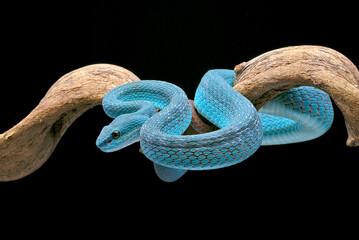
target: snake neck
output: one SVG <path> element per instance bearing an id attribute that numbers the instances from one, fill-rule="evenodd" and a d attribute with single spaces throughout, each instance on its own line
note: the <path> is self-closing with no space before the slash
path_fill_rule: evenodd
<path id="1" fill-rule="evenodd" d="M 158 110 L 159 110 L 157 114 L 152 117 L 146 122 L 140 132 L 147 132 L 151 135 L 156 135 L 161 136 L 164 134 L 176 135 L 180 135 L 187 129 L 190 124 L 192 115 L 191 108 L 189 101 L 184 91 L 180 88 L 175 85 L 166 82 L 158 81 L 151 81 L 153 85 L 152 88 L 155 89 L 154 94 L 149 94 L 152 102 Z"/>

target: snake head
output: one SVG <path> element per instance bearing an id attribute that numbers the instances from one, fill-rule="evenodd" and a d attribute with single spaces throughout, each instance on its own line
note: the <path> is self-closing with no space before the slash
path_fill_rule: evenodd
<path id="1" fill-rule="evenodd" d="M 128 146 L 140 140 L 140 130 L 143 124 L 147 121 L 148 117 L 142 115 L 136 114 L 137 115 L 130 114 L 126 114 L 118 117 L 113 120 L 109 125 L 104 127 L 101 132 L 96 141 L 96 144 L 99 149 L 104 152 L 113 152 L 119 150 Z"/>

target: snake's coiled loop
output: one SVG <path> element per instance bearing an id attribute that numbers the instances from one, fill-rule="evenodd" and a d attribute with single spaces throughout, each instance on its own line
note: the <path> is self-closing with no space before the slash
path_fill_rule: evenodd
<path id="1" fill-rule="evenodd" d="M 183 90 L 173 84 L 161 81 L 148 80 L 130 83 L 120 86 L 110 91 L 103 100 L 104 109 L 107 114 L 115 119 L 111 124 L 103 129 L 97 141 L 98 147 L 104 151 L 114 151 L 124 147 L 139 140 L 144 154 L 154 162 L 156 172 L 163 181 L 175 181 L 188 170 L 201 170 L 214 169 L 229 166 L 245 160 L 257 150 L 260 145 L 283 144 L 310 140 L 321 135 L 329 129 L 333 120 L 333 110 L 329 96 L 320 90 L 310 87 L 304 87 L 293 89 L 278 96 L 262 108 L 258 113 L 250 101 L 233 89 L 235 73 L 231 70 L 211 70 L 204 75 L 197 89 L 194 100 L 194 105 L 199 113 L 220 129 L 215 131 L 196 135 L 182 135 L 191 122 L 191 108 L 187 97 Z M 156 115 L 156 109 L 160 111 Z"/>

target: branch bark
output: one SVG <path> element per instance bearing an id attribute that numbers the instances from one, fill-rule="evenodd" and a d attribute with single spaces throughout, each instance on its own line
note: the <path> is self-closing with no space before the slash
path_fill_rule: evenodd
<path id="1" fill-rule="evenodd" d="M 35 109 L 25 118 L 11 129 L 0 135 L 0 181 L 7 181 L 19 179 L 30 174 L 39 168 L 50 156 L 61 138 L 69 126 L 81 115 L 89 109 L 97 105 L 101 104 L 103 96 L 110 90 L 115 87 L 125 83 L 139 80 L 139 78 L 131 72 L 121 67 L 108 64 L 94 64 L 73 71 L 63 76 L 51 87 Z"/>
<path id="2" fill-rule="evenodd" d="M 265 53 L 247 62 L 241 63 L 235 67 L 236 75 L 234 89 L 241 93 L 251 101 L 257 109 L 263 106 L 265 103 L 281 93 L 292 88 L 300 86 L 313 86 L 322 90 L 329 94 L 332 99 L 339 108 L 344 116 L 346 127 L 348 133 L 347 146 L 359 146 L 359 73 L 357 68 L 350 60 L 340 53 L 332 49 L 319 46 L 296 46 L 290 47 L 282 48 Z"/>

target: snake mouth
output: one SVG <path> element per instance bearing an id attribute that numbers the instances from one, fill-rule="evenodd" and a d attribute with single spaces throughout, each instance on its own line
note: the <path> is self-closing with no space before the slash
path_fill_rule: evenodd
<path id="1" fill-rule="evenodd" d="M 112 142 L 112 139 L 106 140 L 102 140 L 101 142 L 101 139 L 98 139 L 96 143 L 96 145 L 101 151 L 106 152 L 113 152 L 117 150 L 118 150 L 118 148 L 110 145 L 108 144 Z"/>
<path id="2" fill-rule="evenodd" d="M 98 138 L 96 142 L 96 145 L 101 151 L 106 152 L 111 152 L 116 150 L 112 147 L 108 145 L 108 144 L 112 142 L 113 139 L 112 138 L 103 140 L 100 138 Z"/>
<path id="3" fill-rule="evenodd" d="M 103 152 L 110 153 L 110 152 L 114 152 L 119 149 L 108 147 L 104 146 L 106 147 L 102 147 L 99 149 Z"/>
<path id="4" fill-rule="evenodd" d="M 118 146 L 113 146 L 105 144 L 99 144 L 98 147 L 101 151 L 108 153 L 117 151 L 122 149 L 132 144 L 134 142 L 127 142 L 125 143 L 124 143 Z"/>

